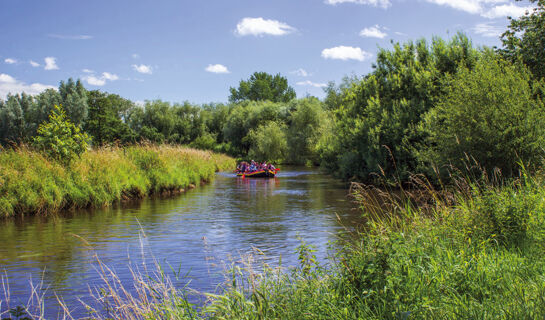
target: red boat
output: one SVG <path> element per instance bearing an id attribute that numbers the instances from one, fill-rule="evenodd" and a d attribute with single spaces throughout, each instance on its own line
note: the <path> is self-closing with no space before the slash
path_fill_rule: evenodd
<path id="1" fill-rule="evenodd" d="M 268 169 L 264 170 L 258 170 L 250 172 L 237 172 L 237 176 L 256 178 L 274 178 L 278 170 L 279 169 L 271 170 Z"/>

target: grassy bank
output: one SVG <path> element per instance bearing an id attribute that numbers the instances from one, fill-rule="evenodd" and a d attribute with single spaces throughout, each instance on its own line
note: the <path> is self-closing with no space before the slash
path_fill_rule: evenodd
<path id="1" fill-rule="evenodd" d="M 180 192 L 181 190 L 211 179 L 216 171 L 230 169 L 236 165 L 234 159 L 218 154 L 183 147 L 162 145 L 164 146 L 136 146 L 124 148 L 104 148 L 85 152 L 81 157 L 66 166 L 45 157 L 41 154 L 26 148 L 0 151 L 0 218 L 25 213 L 49 213 L 71 208 L 107 206 L 117 201 L 144 197 L 149 194 Z"/>

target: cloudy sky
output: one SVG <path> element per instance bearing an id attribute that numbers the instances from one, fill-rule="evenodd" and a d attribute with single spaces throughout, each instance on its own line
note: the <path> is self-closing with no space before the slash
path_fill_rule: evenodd
<path id="1" fill-rule="evenodd" d="M 338 82 L 346 75 L 362 75 L 369 72 L 379 47 L 390 48 L 392 40 L 401 42 L 434 36 L 449 37 L 459 31 L 465 32 L 476 45 L 494 46 L 500 44 L 498 37 L 508 24 L 507 16 L 518 16 L 524 13 L 530 3 L 511 0 L 242 0 L 235 1 L 215 0 L 163 0 L 159 1 L 121 0 L 112 1 L 26 0 L 24 1 L 0 1 L 0 98 L 11 92 L 36 93 L 71 77 L 82 79 L 88 89 L 99 89 L 139 101 L 158 98 L 174 102 L 188 101 L 198 103 L 227 101 L 230 88 L 256 71 L 285 75 L 299 96 L 312 95 L 323 97 L 323 86 L 330 81 Z"/>

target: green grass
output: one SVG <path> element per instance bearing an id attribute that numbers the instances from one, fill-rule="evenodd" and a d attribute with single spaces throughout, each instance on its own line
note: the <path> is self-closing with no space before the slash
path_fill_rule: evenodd
<path id="1" fill-rule="evenodd" d="M 117 201 L 138 198 L 157 193 L 174 193 L 205 181 L 211 180 L 216 171 L 230 169 L 236 165 L 234 159 L 214 153 L 176 146 L 149 146 L 144 145 L 125 148 L 105 148 L 85 152 L 80 158 L 65 166 L 25 147 L 15 150 L 4 150 L 0 152 L 0 217 L 29 213 L 50 213 L 69 208 L 107 206 Z"/>

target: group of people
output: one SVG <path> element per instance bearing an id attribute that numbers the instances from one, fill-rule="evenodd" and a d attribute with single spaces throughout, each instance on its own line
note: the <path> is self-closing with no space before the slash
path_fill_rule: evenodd
<path id="1" fill-rule="evenodd" d="M 271 164 L 267 164 L 266 162 L 260 163 L 258 163 L 253 160 L 250 163 L 243 161 L 237 165 L 237 169 L 236 172 L 239 173 L 245 173 L 258 171 L 267 170 L 271 171 L 275 171 L 277 169 Z"/>

